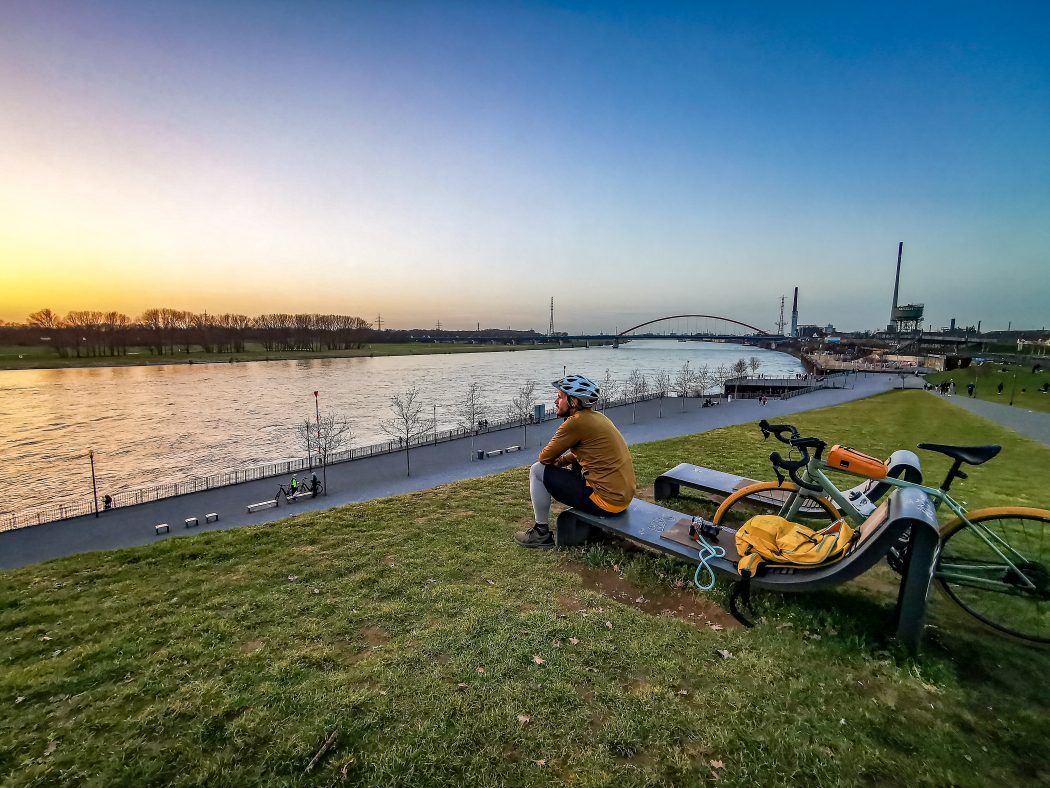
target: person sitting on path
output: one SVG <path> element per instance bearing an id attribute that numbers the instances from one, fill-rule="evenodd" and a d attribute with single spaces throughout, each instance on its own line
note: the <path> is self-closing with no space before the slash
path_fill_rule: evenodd
<path id="1" fill-rule="evenodd" d="M 517 543 L 526 548 L 554 548 L 554 539 L 549 527 L 549 516 L 552 499 L 591 514 L 610 516 L 625 512 L 634 497 L 636 481 L 633 462 L 625 441 L 615 425 L 603 414 L 592 410 L 600 395 L 599 387 L 591 380 L 581 375 L 569 375 L 551 384 L 558 390 L 555 402 L 556 414 L 565 420 L 530 469 L 530 492 L 535 518 L 534 526 L 515 535 Z"/>

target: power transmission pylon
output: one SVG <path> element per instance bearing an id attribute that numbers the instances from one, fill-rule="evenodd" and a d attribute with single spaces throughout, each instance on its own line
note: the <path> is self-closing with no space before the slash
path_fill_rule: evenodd
<path id="1" fill-rule="evenodd" d="M 554 336 L 554 299 L 555 298 L 551 297 L 550 310 L 550 320 L 549 327 L 548 336 Z"/>
<path id="2" fill-rule="evenodd" d="M 377 329 L 378 331 L 382 331 L 382 326 L 383 320 L 381 316 L 381 314 L 379 314 L 376 319 Z"/>
<path id="3" fill-rule="evenodd" d="M 783 336 L 784 329 L 786 322 L 784 316 L 785 301 L 786 297 L 782 295 L 780 301 L 780 316 L 779 320 L 777 324 L 779 334 Z"/>

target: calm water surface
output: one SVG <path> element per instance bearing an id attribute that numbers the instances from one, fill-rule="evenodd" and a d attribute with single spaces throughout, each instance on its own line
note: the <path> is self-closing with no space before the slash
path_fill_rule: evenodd
<path id="1" fill-rule="evenodd" d="M 691 367 L 729 365 L 753 355 L 761 360 L 760 374 L 792 377 L 803 370 L 796 359 L 785 354 L 743 346 L 669 341 L 637 341 L 621 347 L 395 357 L 0 372 L 0 457 L 6 489 L 20 491 L 0 504 L 0 513 L 32 509 L 36 504 L 73 503 L 92 499 L 88 449 L 94 449 L 99 493 L 150 486 L 303 455 L 295 440 L 294 424 L 315 416 L 313 390 L 319 390 L 322 411 L 345 415 L 352 421 L 355 446 L 387 441 L 380 422 L 390 418 L 389 398 L 417 384 L 431 417 L 436 412 L 438 430 L 458 426 L 460 404 L 471 381 L 484 385 L 488 419 L 506 418 L 510 402 L 525 381 L 536 380 L 539 400 L 551 404 L 554 392 L 547 384 L 568 369 L 601 380 L 607 370 L 621 382 L 635 369 L 651 377 L 662 370 L 674 374 L 688 359 Z"/>

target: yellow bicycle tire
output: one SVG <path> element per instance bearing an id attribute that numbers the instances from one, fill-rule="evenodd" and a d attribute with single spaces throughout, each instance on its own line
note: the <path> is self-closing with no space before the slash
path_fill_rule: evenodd
<path id="1" fill-rule="evenodd" d="M 753 483 L 734 492 L 721 503 L 712 519 L 715 524 L 721 525 L 724 517 L 733 507 L 742 500 L 757 494 L 774 490 L 792 492 L 797 490 L 798 486 L 792 482 L 785 481 L 781 483 L 769 481 Z M 832 502 L 824 497 L 813 497 L 806 499 L 817 504 L 833 521 L 841 519 L 842 515 Z"/>

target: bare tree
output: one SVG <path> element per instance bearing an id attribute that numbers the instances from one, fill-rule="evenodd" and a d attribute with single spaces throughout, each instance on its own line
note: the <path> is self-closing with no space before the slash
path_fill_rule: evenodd
<path id="1" fill-rule="evenodd" d="M 297 429 L 300 446 L 308 451 L 312 449 L 320 464 L 325 465 L 329 463 L 336 452 L 343 451 L 352 447 L 353 435 L 351 424 L 347 417 L 334 414 L 322 414 L 319 421 L 306 420 Z"/>
<path id="2" fill-rule="evenodd" d="M 717 387 L 719 391 L 724 393 L 724 388 L 728 380 L 733 377 L 733 372 L 731 368 L 725 365 L 719 365 L 716 369 L 711 372 L 711 384 Z"/>
<path id="3" fill-rule="evenodd" d="M 669 374 L 666 370 L 662 370 L 654 375 L 654 386 L 659 398 L 659 404 L 658 417 L 662 419 L 662 408 L 663 400 L 671 388 L 671 379 Z"/>
<path id="4" fill-rule="evenodd" d="M 636 423 L 636 413 L 638 400 L 644 398 L 648 391 L 648 382 L 645 375 L 637 369 L 633 369 L 629 375 L 626 384 L 626 390 L 632 401 L 632 423 Z"/>
<path id="5" fill-rule="evenodd" d="M 750 371 L 753 376 L 757 374 L 762 364 L 761 360 L 757 357 L 753 356 L 748 359 L 748 364 Z"/>
<path id="6" fill-rule="evenodd" d="M 615 381 L 611 374 L 610 370 L 606 368 L 604 377 L 599 387 L 599 399 L 601 411 L 607 409 L 610 403 L 614 400 L 617 386 Z"/>
<path id="7" fill-rule="evenodd" d="M 705 397 L 712 385 L 714 380 L 714 375 L 709 366 L 705 364 L 696 369 L 693 374 L 693 389 L 696 397 L 701 398 Z"/>
<path id="8" fill-rule="evenodd" d="M 686 400 L 689 394 L 695 378 L 695 373 L 689 367 L 688 360 L 675 375 L 672 381 L 672 386 L 677 396 L 681 397 L 682 403 L 682 410 L 684 413 Z"/>
<path id="9" fill-rule="evenodd" d="M 418 387 L 412 386 L 407 392 L 391 397 L 392 419 L 381 423 L 382 430 L 402 445 L 405 449 L 406 463 L 406 475 L 410 476 L 410 445 L 413 440 L 417 440 L 431 430 L 433 420 L 426 418 Z"/>
<path id="10" fill-rule="evenodd" d="M 63 322 L 60 316 L 56 314 L 49 308 L 45 308 L 29 315 L 26 322 L 30 326 L 48 330 L 53 330 L 61 327 Z"/>
<path id="11" fill-rule="evenodd" d="M 748 362 L 743 358 L 739 358 L 734 364 L 732 368 L 733 375 L 736 379 L 735 392 L 734 392 L 739 400 L 739 380 L 748 372 Z"/>
<path id="12" fill-rule="evenodd" d="M 460 426 L 470 433 L 470 460 L 474 459 L 474 438 L 479 428 L 479 421 L 483 418 L 486 408 L 482 398 L 482 387 L 480 383 L 472 382 L 468 388 L 467 393 L 459 408 L 457 420 Z"/>
<path id="13" fill-rule="evenodd" d="M 305 420 L 295 428 L 295 437 L 300 447 L 304 449 L 311 460 L 316 456 L 319 463 L 325 471 L 335 453 L 352 447 L 353 435 L 349 419 L 335 414 L 324 414 L 317 421 Z M 327 484 L 325 480 L 325 493 L 327 496 Z"/>
<path id="14" fill-rule="evenodd" d="M 535 390 L 536 386 L 536 382 L 530 380 L 521 387 L 511 403 L 511 412 L 513 416 L 520 419 L 523 429 L 523 437 L 522 448 L 524 449 L 527 444 L 527 425 L 528 421 L 532 416 L 532 412 L 536 398 Z"/>

